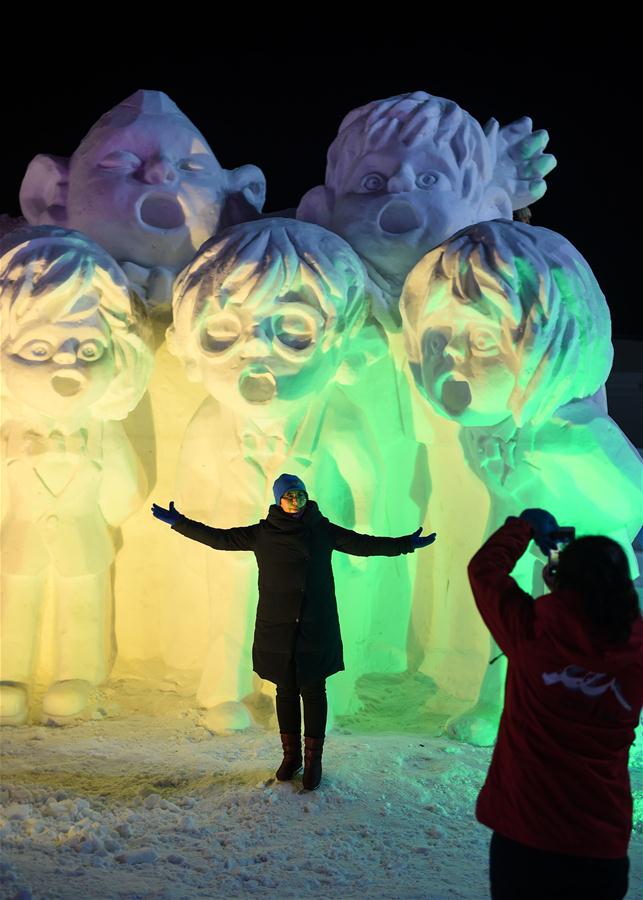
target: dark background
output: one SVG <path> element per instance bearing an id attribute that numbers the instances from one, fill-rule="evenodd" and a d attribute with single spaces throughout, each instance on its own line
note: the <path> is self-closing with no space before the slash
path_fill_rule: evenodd
<path id="1" fill-rule="evenodd" d="M 364 47 L 344 52 L 255 51 L 221 52 L 215 47 L 195 50 L 202 63 L 154 60 L 130 65 L 125 47 L 107 67 L 87 65 L 80 71 L 43 62 L 33 64 L 28 74 L 39 90 L 6 90 L 3 97 L 2 188 L 0 211 L 19 215 L 18 190 L 28 161 L 39 152 L 69 156 L 98 117 L 139 88 L 164 90 L 204 134 L 222 165 L 228 168 L 251 162 L 261 167 L 268 181 L 267 212 L 293 207 L 308 188 L 323 182 L 326 151 L 345 113 L 361 104 L 408 91 L 422 90 L 454 100 L 483 124 L 493 115 L 502 126 L 526 114 L 533 119 L 535 129 L 547 128 L 551 138 L 547 150 L 556 156 L 559 165 L 547 176 L 548 193 L 532 207 L 532 223 L 552 228 L 567 237 L 590 262 L 611 308 L 615 338 L 643 338 L 643 317 L 638 275 L 643 257 L 639 224 L 641 157 L 638 53 L 632 55 L 619 39 L 599 40 L 591 46 L 581 41 L 571 54 L 541 35 L 537 46 L 510 53 L 489 47 L 483 52 L 477 45 L 440 46 Z"/>

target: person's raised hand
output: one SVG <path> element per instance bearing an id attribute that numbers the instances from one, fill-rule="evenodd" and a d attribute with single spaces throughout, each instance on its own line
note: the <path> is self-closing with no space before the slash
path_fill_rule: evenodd
<path id="1" fill-rule="evenodd" d="M 519 518 L 528 521 L 532 526 L 534 533 L 534 540 L 539 548 L 546 557 L 551 549 L 555 549 L 556 543 L 553 537 L 553 533 L 559 531 L 559 526 L 553 515 L 542 509 L 536 508 L 524 509 L 520 514 Z"/>
<path id="2" fill-rule="evenodd" d="M 425 547 L 431 544 L 436 540 L 437 534 L 433 533 L 422 536 L 422 527 L 419 527 L 413 534 L 409 535 L 414 549 L 417 549 Z"/>
<path id="3" fill-rule="evenodd" d="M 172 525 L 181 517 L 181 513 L 175 508 L 173 501 L 170 501 L 169 510 L 156 504 L 152 505 L 151 510 L 154 517 L 171 525 Z"/>

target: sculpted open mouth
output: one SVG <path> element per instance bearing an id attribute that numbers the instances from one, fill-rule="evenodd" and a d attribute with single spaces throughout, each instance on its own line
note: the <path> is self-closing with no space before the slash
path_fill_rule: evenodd
<path id="1" fill-rule="evenodd" d="M 469 384 L 465 381 L 459 381 L 449 378 L 443 383 L 441 391 L 441 401 L 446 411 L 452 415 L 458 415 L 464 412 L 470 404 L 472 399 L 471 390 Z"/>
<path id="2" fill-rule="evenodd" d="M 140 221 L 150 227 L 162 230 L 170 230 L 180 227 L 185 224 L 185 214 L 177 198 L 171 195 L 158 193 L 160 194 L 148 194 L 142 201 L 138 210 Z"/>
<path id="3" fill-rule="evenodd" d="M 78 373 L 70 372 L 63 375 L 58 374 L 53 376 L 51 380 L 51 384 L 54 391 L 62 397 L 71 397 L 78 393 L 84 386 L 86 379 Z"/>
<path id="4" fill-rule="evenodd" d="M 274 374 L 266 367 L 258 364 L 250 367 L 241 374 L 239 381 L 239 390 L 242 396 L 247 402 L 260 404 L 268 402 L 274 398 L 277 392 L 277 384 Z"/>
<path id="5" fill-rule="evenodd" d="M 420 227 L 421 223 L 420 217 L 412 204 L 404 201 L 394 200 L 386 206 L 380 214 L 379 221 L 380 228 L 385 232 L 396 235 L 403 234 L 416 229 Z"/>

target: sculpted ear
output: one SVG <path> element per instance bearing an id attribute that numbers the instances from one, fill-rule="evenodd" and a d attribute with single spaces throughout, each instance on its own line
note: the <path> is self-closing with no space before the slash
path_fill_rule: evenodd
<path id="1" fill-rule="evenodd" d="M 69 163 L 67 158 L 38 154 L 29 164 L 22 182 L 19 198 L 22 212 L 29 224 L 36 225 L 44 224 L 65 225 L 67 220 L 67 202 Z"/>
<path id="2" fill-rule="evenodd" d="M 332 190 L 325 186 L 317 186 L 308 191 L 302 198 L 297 208 L 296 215 L 297 219 L 319 225 L 330 229 L 330 225 L 334 204 L 334 194 Z"/>
<path id="3" fill-rule="evenodd" d="M 239 223 L 256 219 L 263 208 L 266 194 L 266 180 L 264 174 L 256 165 L 245 165 L 227 172 L 228 184 L 228 192 L 219 227 L 224 228 Z"/>

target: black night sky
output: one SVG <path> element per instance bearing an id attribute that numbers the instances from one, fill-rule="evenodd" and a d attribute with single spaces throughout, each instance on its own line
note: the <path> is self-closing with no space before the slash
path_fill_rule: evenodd
<path id="1" fill-rule="evenodd" d="M 544 42 L 536 49 L 523 49 L 490 63 L 493 53 L 462 47 L 436 50 L 411 46 L 328 53 L 283 50 L 231 53 L 214 50 L 205 62 L 181 64 L 172 61 L 114 65 L 79 76 L 42 63 L 29 70 L 39 91 L 6 91 L 3 98 L 4 137 L 2 145 L 3 177 L 0 210 L 18 216 L 18 190 L 28 161 L 40 151 L 68 157 L 99 116 L 139 88 L 164 90 L 205 135 L 222 165 L 231 168 L 248 162 L 261 166 L 267 178 L 268 192 L 265 213 L 295 206 L 306 189 L 323 182 L 326 150 L 346 112 L 369 101 L 419 89 L 456 101 L 483 124 L 493 115 L 502 126 L 524 115 L 532 117 L 535 129 L 546 128 L 551 138 L 547 150 L 555 155 L 559 164 L 547 177 L 548 193 L 534 205 L 532 223 L 554 229 L 569 239 L 589 261 L 611 306 L 614 337 L 643 338 L 643 316 L 637 287 L 642 249 L 640 237 L 640 99 L 633 55 L 617 45 L 590 48 L 586 43 L 572 55 Z"/>

